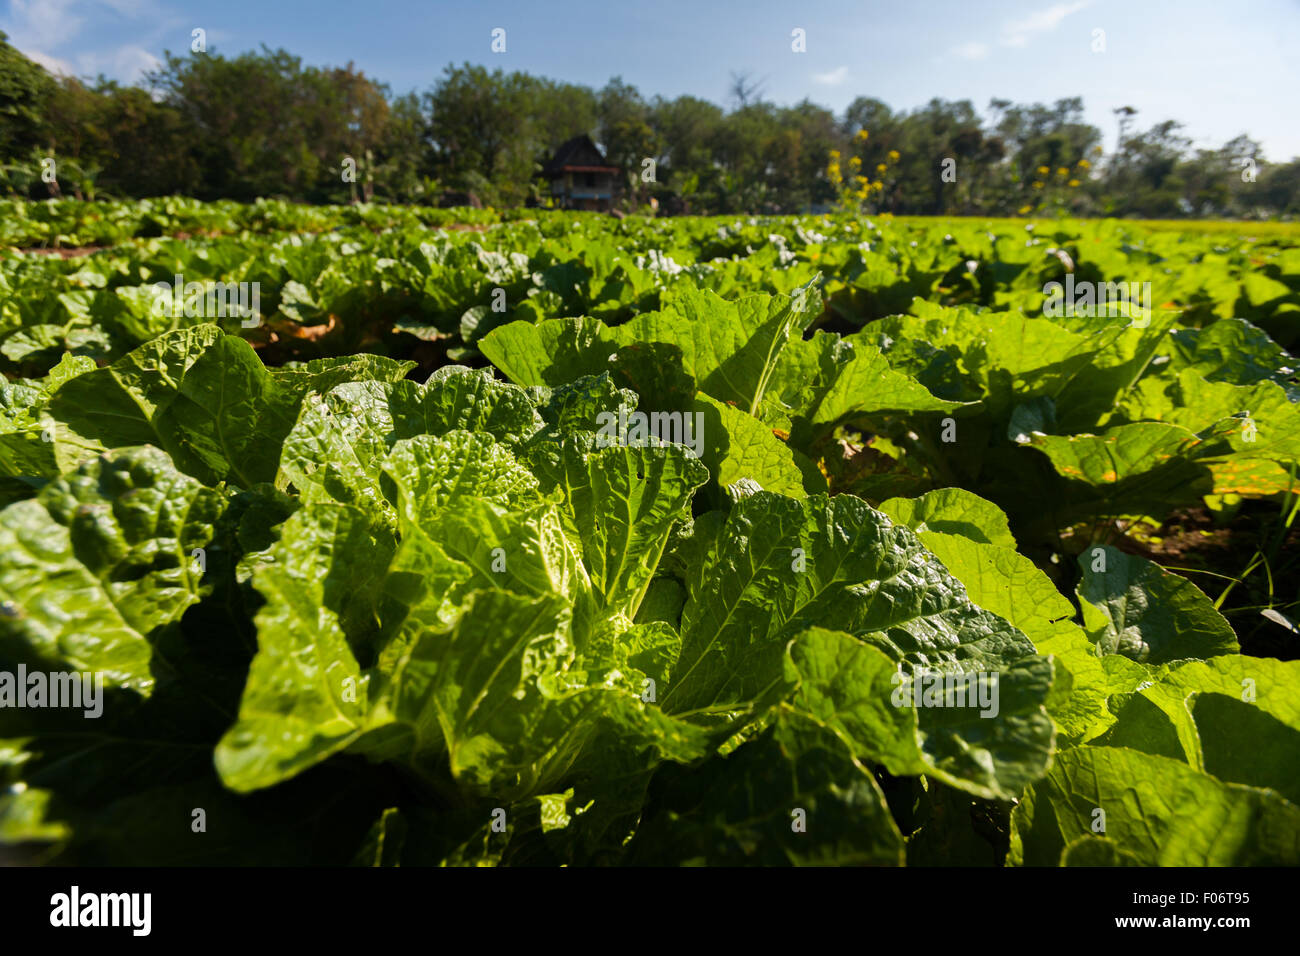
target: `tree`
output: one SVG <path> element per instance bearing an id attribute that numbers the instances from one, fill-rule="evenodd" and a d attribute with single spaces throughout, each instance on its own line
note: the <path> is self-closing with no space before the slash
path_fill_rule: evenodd
<path id="1" fill-rule="evenodd" d="M 1074 212 L 1085 212 L 1086 193 L 1080 190 L 1090 179 L 1090 169 L 1100 153 L 1101 131 L 1083 120 L 1084 105 L 1080 97 L 1060 99 L 1053 104 L 1017 104 L 995 99 L 988 105 L 994 118 L 992 131 L 999 142 L 996 150 L 1009 161 L 988 178 L 988 196 L 992 202 L 1015 211 L 1025 206 L 1038 207 L 1049 195 L 1061 199 L 1068 196 Z"/>
<path id="2" fill-rule="evenodd" d="M 411 93 L 392 99 L 386 123 L 374 152 L 374 175 L 378 197 L 393 202 L 436 202 L 440 196 L 430 194 L 438 189 L 436 181 L 432 179 L 433 155 L 429 123 L 416 95 Z"/>
<path id="3" fill-rule="evenodd" d="M 0 162 L 7 162 L 20 157 L 25 158 L 32 148 L 43 145 L 42 138 L 44 112 L 56 86 L 54 80 L 45 70 L 7 43 L 7 35 L 0 30 Z"/>
<path id="4" fill-rule="evenodd" d="M 672 100 L 656 98 L 650 106 L 649 121 L 654 130 L 658 149 L 655 193 L 672 201 L 675 208 L 687 210 L 702 192 L 716 193 L 719 170 L 714 160 L 715 146 L 724 118 L 724 111 L 717 105 L 695 97 L 684 95 Z"/>
<path id="5" fill-rule="evenodd" d="M 496 204 L 519 205 L 527 198 L 538 155 L 545 149 L 531 110 L 537 81 L 525 74 L 493 71 L 466 63 L 461 67 L 447 66 L 443 76 L 426 96 L 426 107 L 430 114 L 430 133 L 435 146 L 439 173 L 458 188 L 495 193 L 481 198 Z"/>
<path id="6" fill-rule="evenodd" d="M 1085 121 L 1081 97 L 1061 98 L 1050 104 L 991 99 L 982 117 L 969 102 L 934 99 L 918 109 L 896 112 L 876 97 L 856 96 L 840 116 L 808 99 L 787 107 L 763 101 L 763 82 L 745 71 L 731 74 L 729 108 L 692 96 L 649 100 L 617 76 L 599 90 L 522 73 L 450 64 L 425 93 L 397 95 L 353 66 L 310 67 L 284 50 L 165 58 L 164 65 L 141 85 L 52 76 L 8 44 L 0 33 L 0 185 L 19 194 L 145 196 L 179 193 L 206 198 L 281 196 L 320 202 L 379 199 L 398 202 L 437 202 L 445 186 L 473 192 L 490 205 L 515 206 L 539 197 L 541 166 L 564 140 L 587 133 L 626 174 L 627 193 L 636 204 L 654 194 L 675 210 L 705 213 L 798 212 L 834 201 L 827 161 L 861 193 L 860 175 L 879 185 L 868 194 L 880 210 L 902 213 L 1007 215 L 1050 207 L 1073 213 L 1143 216 L 1254 216 L 1299 214 L 1300 162 L 1267 164 L 1259 143 L 1243 133 L 1220 147 L 1193 149 L 1180 124 L 1170 119 L 1139 131 L 1134 106 L 1116 108 L 1117 150 L 1101 163 L 1101 131 Z M 59 182 L 40 182 L 41 161 L 54 156 Z M 646 159 L 655 163 L 655 183 L 641 179 Z M 356 164 L 356 182 L 343 179 L 346 159 Z"/>
<path id="7" fill-rule="evenodd" d="M 101 78 L 94 87 L 86 87 L 75 80 L 64 80 L 51 108 L 50 123 L 52 139 L 62 153 L 68 153 L 82 163 L 92 163 L 102 168 L 97 184 L 102 192 L 116 196 L 151 196 L 196 192 L 202 185 L 201 171 L 191 149 L 197 137 L 193 126 L 182 112 L 167 103 L 154 100 L 146 90 Z M 77 135 L 78 130 L 92 134 L 87 139 Z"/>
<path id="8" fill-rule="evenodd" d="M 1122 140 L 1114 160 L 1108 167 L 1107 185 L 1109 189 L 1111 209 L 1117 214 L 1152 217 L 1185 215 L 1192 207 L 1185 194 L 1182 161 L 1191 141 L 1181 134 L 1182 124 L 1168 119 L 1143 132 L 1129 133 L 1122 122 Z"/>
<path id="9" fill-rule="evenodd" d="M 1258 179 L 1266 164 L 1260 144 L 1241 134 L 1218 149 L 1198 149 L 1193 157 L 1184 158 L 1180 166 L 1180 176 L 1184 184 L 1184 196 L 1191 207 L 1189 212 L 1195 215 L 1218 216 L 1250 214 L 1259 203 L 1261 192 L 1258 187 Z"/>
<path id="10" fill-rule="evenodd" d="M 259 53 L 247 53 L 230 60 L 213 52 L 182 58 L 167 54 L 163 68 L 149 77 L 153 88 L 191 123 L 198 137 L 192 151 L 202 171 L 201 194 L 246 199 L 262 196 L 283 195 L 322 199 L 342 196 L 344 158 L 360 158 L 381 144 L 389 109 L 385 90 L 351 65 L 341 68 L 303 67 L 300 60 L 283 50 L 264 49 Z"/>
<path id="11" fill-rule="evenodd" d="M 646 194 L 641 177 L 643 159 L 657 157 L 661 151 L 657 133 L 651 122 L 651 111 L 636 88 L 615 77 L 598 93 L 598 140 L 607 160 L 624 171 L 628 195 L 644 199 Z"/>
<path id="12" fill-rule="evenodd" d="M 1258 181 L 1259 188 L 1257 205 L 1285 215 L 1300 216 L 1300 158 L 1284 164 L 1271 165 Z"/>

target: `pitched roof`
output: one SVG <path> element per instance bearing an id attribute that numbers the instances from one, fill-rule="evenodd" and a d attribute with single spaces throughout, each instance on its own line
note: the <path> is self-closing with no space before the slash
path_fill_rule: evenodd
<path id="1" fill-rule="evenodd" d="M 543 167 L 543 173 L 547 175 L 557 175 L 567 168 L 580 167 L 585 169 L 598 168 L 616 170 L 616 167 L 610 165 L 605 157 L 588 136 L 584 134 L 569 139 L 557 148 L 554 155 Z"/>

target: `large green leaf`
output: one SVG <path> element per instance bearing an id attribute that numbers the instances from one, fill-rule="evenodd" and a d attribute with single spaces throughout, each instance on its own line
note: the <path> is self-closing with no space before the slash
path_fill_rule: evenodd
<path id="1" fill-rule="evenodd" d="M 701 394 L 693 406 L 693 412 L 699 416 L 703 458 L 719 488 L 726 489 L 739 484 L 748 491 L 760 489 L 795 497 L 804 496 L 805 480 L 815 482 L 810 473 L 813 469 L 802 470 L 796 462 L 796 453 L 764 423 L 742 411 Z M 821 490 L 825 490 L 825 479 L 819 475 Z"/>
<path id="2" fill-rule="evenodd" d="M 1067 504 L 1088 514 L 1131 515 L 1159 514 L 1177 503 L 1191 501 L 1213 489 L 1213 479 L 1205 461 L 1226 450 L 1225 438 L 1232 426 L 1220 425 L 1212 432 L 1198 435 L 1179 425 L 1152 421 L 1115 426 L 1098 435 L 1084 434 L 1067 436 L 1032 434 L 1030 446 L 1045 454 L 1065 481 Z"/>
<path id="3" fill-rule="evenodd" d="M 631 863 L 654 865 L 902 865 L 903 840 L 869 768 L 860 763 L 834 733 L 798 713 L 784 712 L 758 737 L 723 758 L 715 758 L 696 768 L 669 773 L 658 785 L 654 811 L 647 817 L 630 847 Z"/>
<path id="4" fill-rule="evenodd" d="M 897 523 L 904 524 L 916 532 L 934 531 L 946 534 L 961 535 L 974 541 L 1015 548 L 1016 542 L 1010 530 L 1006 515 L 994 504 L 966 490 L 959 488 L 944 488 L 934 490 L 916 498 L 891 498 L 881 503 L 879 509 Z"/>
<path id="5" fill-rule="evenodd" d="M 908 375 L 894 370 L 879 349 L 869 344 L 829 343 L 826 333 L 819 333 L 813 340 L 793 343 L 790 349 L 792 360 L 783 364 L 777 386 L 803 386 L 803 392 L 797 394 L 793 415 L 798 419 L 801 429 L 824 434 L 842 424 L 859 422 L 879 416 L 931 412 L 946 412 L 960 407 L 962 403 L 937 398 L 922 384 Z M 805 359 L 796 366 L 794 357 L 805 351 L 819 353 L 812 362 Z M 818 375 L 810 374 L 813 368 L 817 369 Z M 833 352 L 829 360 L 824 353 Z"/>
<path id="6" fill-rule="evenodd" d="M 1119 654 L 1141 663 L 1156 664 L 1187 658 L 1204 658 L 1238 652 L 1235 632 L 1196 585 L 1150 561 L 1107 546 L 1095 546 L 1078 557 L 1082 575 L 1078 591 L 1085 629 L 1103 654 Z"/>
<path id="7" fill-rule="evenodd" d="M 923 310 L 923 316 L 893 316 L 872 324 L 861 336 L 871 335 L 891 361 L 898 342 L 912 346 L 919 340 L 951 353 L 959 365 L 962 380 L 983 400 L 988 411 L 996 420 L 1003 420 L 1014 404 L 1034 395 L 1056 395 L 1089 363 L 1097 345 L 1094 336 L 1068 330 L 1048 319 L 1032 318 L 1018 312 L 976 312 L 966 309 L 934 306 Z M 898 353 L 901 360 L 895 367 L 917 376 L 920 382 L 933 390 L 942 390 L 942 380 L 927 377 L 936 368 L 932 359 L 924 365 L 917 364 L 920 354 L 906 349 Z"/>
<path id="8" fill-rule="evenodd" d="M 622 347 L 660 343 L 671 346 L 683 369 L 694 378 L 700 391 L 755 415 L 786 344 L 799 335 L 820 311 L 820 299 L 814 288 L 798 289 L 793 296 L 750 296 L 728 301 L 711 292 L 680 286 L 661 312 L 646 313 L 623 325 L 611 328 L 596 320 L 549 320 L 538 323 L 517 322 L 492 330 L 479 345 L 486 356 L 514 382 L 528 386 L 559 385 L 585 375 L 597 375 L 610 370 L 611 357 Z"/>
<path id="9" fill-rule="evenodd" d="M 1157 419 L 1200 431 L 1222 422 L 1227 447 L 1208 459 L 1216 493 L 1231 493 L 1265 495 L 1288 489 L 1293 481 L 1288 473 L 1300 459 L 1300 408 L 1282 387 L 1268 380 L 1244 386 L 1205 380 L 1195 371 L 1185 370 L 1175 379 L 1147 379 L 1139 384 L 1117 411 L 1131 418 Z"/>
<path id="10" fill-rule="evenodd" d="M 878 649 L 847 634 L 811 629 L 791 641 L 784 679 L 798 688 L 787 707 L 837 734 L 859 759 L 882 763 L 895 776 L 922 774 L 984 798 L 1010 799 L 1043 773 L 1049 764 L 1053 739 L 1051 722 L 1042 707 L 1051 681 L 1051 666 L 1037 657 L 979 676 L 987 695 L 978 703 L 971 696 L 961 706 L 945 706 L 946 701 L 915 707 L 899 701 L 915 700 L 910 682 L 900 681 L 898 665 Z"/>
<path id="11" fill-rule="evenodd" d="M 530 793 L 540 781 L 561 774 L 574 757 L 574 748 L 592 728 L 583 711 L 596 703 L 571 694 L 561 678 L 575 651 L 569 638 L 570 612 L 561 594 L 530 598 L 498 591 L 476 591 L 465 612 L 447 632 L 427 631 L 419 636 L 396 667 L 392 712 L 411 730 L 411 749 L 421 761 L 446 753 L 452 776 L 472 790 L 503 792 L 510 787 Z"/>
<path id="12" fill-rule="evenodd" d="M 596 438 L 589 433 L 578 439 L 571 438 L 534 449 L 533 465 L 543 491 L 560 496 L 566 529 L 580 549 L 603 608 L 634 618 L 674 526 L 688 518 L 692 493 L 709 478 L 707 469 L 680 445 L 661 445 L 596 447 Z"/>
<path id="13" fill-rule="evenodd" d="M 359 740 L 366 730 L 392 720 L 382 712 L 371 713 L 371 676 L 356 659 L 373 627 L 378 590 L 393 546 L 376 535 L 368 514 L 350 506 L 322 503 L 301 508 L 283 524 L 279 541 L 272 549 L 272 561 L 257 571 L 253 584 L 267 601 L 255 617 L 260 645 L 250 670 L 238 718 L 216 749 L 216 766 L 225 785 L 240 792 L 262 788 L 290 777 Z"/>
<path id="14" fill-rule="evenodd" d="M 205 557 L 225 503 L 219 495 L 177 471 L 163 452 L 147 447 L 112 452 L 47 485 L 35 499 L 18 502 L 0 512 L 0 639 L 5 656 L 50 668 L 103 673 L 106 684 L 125 686 L 146 694 L 167 666 L 159 648 L 163 633 L 212 587 L 204 581 Z"/>
<path id="15" fill-rule="evenodd" d="M 1056 657 L 1054 688 L 1047 707 L 1065 737 L 1088 739 L 1103 731 L 1114 719 L 1107 708 L 1106 676 L 1096 648 L 1073 620 L 1075 608 L 1031 561 L 1000 541 L 1014 542 L 1001 511 L 992 504 L 959 489 L 941 489 L 915 499 L 889 499 L 880 508 L 916 530 L 923 544 L 961 581 L 972 601 L 1015 625 L 1033 641 L 1039 653 Z"/>
<path id="16" fill-rule="evenodd" d="M 1223 382 L 1235 385 L 1252 385 L 1260 381 L 1271 380 L 1285 387 L 1296 378 L 1297 362 L 1264 332 L 1242 319 L 1230 318 L 1217 321 L 1204 328 L 1183 328 L 1172 331 L 1169 341 L 1172 352 L 1172 371 L 1177 372 L 1185 368 L 1193 370 L 1210 382 Z"/>
<path id="17" fill-rule="evenodd" d="M 202 325 L 161 335 L 109 366 L 74 377 L 58 388 L 48 406 L 55 421 L 55 453 L 64 469 L 106 448 L 149 443 L 167 450 L 181 470 L 211 485 L 225 479 L 247 487 L 274 477 L 280 446 L 295 421 L 304 394 L 359 377 L 392 380 L 400 378 L 411 365 L 369 356 L 346 360 L 324 360 L 296 369 L 273 372 L 265 368 L 253 349 L 239 337 L 224 335 L 216 325 Z"/>
<path id="18" fill-rule="evenodd" d="M 492 501 L 508 507 L 520 507 L 540 502 L 537 479 L 517 461 L 506 445 L 498 442 L 490 435 L 456 430 L 441 436 L 423 435 L 396 441 L 382 466 L 383 473 L 395 484 L 402 515 L 407 521 L 418 524 L 468 498 Z"/>
<path id="19" fill-rule="evenodd" d="M 1119 714 L 1116 726 L 1106 738 L 1106 743 L 1166 755 L 1225 780 L 1273 787 L 1296 801 L 1293 746 L 1300 729 L 1300 662 L 1224 654 L 1207 660 L 1181 663 L 1128 699 Z M 1202 710 L 1202 698 L 1215 698 Z"/>
<path id="20" fill-rule="evenodd" d="M 1033 785 L 1011 815 L 1013 827 L 1009 862 L 1018 865 L 1057 865 L 1067 845 L 1080 838 L 1101 832 L 1144 865 L 1175 866 L 1295 865 L 1300 862 L 1300 808 L 1270 790 L 1223 782 L 1174 760 L 1123 748 L 1083 747 L 1060 752 L 1045 779 Z"/>
<path id="21" fill-rule="evenodd" d="M 1275 718 L 1265 710 L 1240 697 L 1201 691 L 1192 704 L 1204 771 L 1219 779 L 1274 790 L 1300 807 L 1300 780 L 1294 770 L 1300 765 L 1300 729 Z"/>
<path id="22" fill-rule="evenodd" d="M 489 373 L 447 366 L 422 386 L 412 382 L 356 382 L 340 385 L 324 395 L 310 394 L 305 400 L 298 420 L 283 442 L 277 483 L 294 487 L 305 501 L 336 501 L 371 509 L 379 520 L 394 521 L 393 504 L 385 495 L 381 480 L 385 459 L 399 441 L 423 435 L 441 436 L 453 431 L 481 431 L 502 442 L 519 441 L 536 431 L 543 423 L 523 389 L 493 380 Z"/>
<path id="23" fill-rule="evenodd" d="M 1008 712 L 990 718 L 926 707 L 914 718 L 895 714 L 895 721 L 919 720 L 922 746 L 907 738 L 901 745 L 874 738 L 899 736 L 897 729 L 866 735 L 858 744 L 858 753 L 876 760 L 902 746 L 893 766 L 900 772 L 931 772 L 981 795 L 1006 795 L 1043 770 L 1051 747 L 1052 725 L 1042 707 L 1050 692 L 1051 665 L 1036 657 L 1031 641 L 1004 620 L 971 604 L 961 583 L 922 548 L 915 535 L 851 496 L 794 500 L 760 492 L 736 503 L 728 519 L 697 523 L 687 575 L 688 598 L 682 614 L 682 653 L 662 704 L 668 713 L 716 721 L 783 697 L 792 680 L 784 665 L 787 644 L 807 626 L 834 625 L 854 647 L 871 645 L 872 654 L 858 659 L 919 679 L 934 673 L 989 675 L 1006 688 Z M 1001 735 L 1016 741 L 1007 747 L 1017 755 L 999 770 L 997 760 L 974 757 Z M 843 719 L 857 719 L 851 707 Z"/>
<path id="24" fill-rule="evenodd" d="M 637 448 L 614 446 L 598 451 L 587 459 L 589 483 L 582 486 L 570 485 L 566 490 L 567 500 L 575 515 L 586 562 L 603 606 L 631 618 L 636 614 L 674 526 L 688 517 L 692 492 L 707 480 L 706 468 L 677 447 Z"/>
<path id="25" fill-rule="evenodd" d="M 785 642 L 805 626 L 833 627 L 872 641 L 912 667 L 1000 666 L 1034 654 L 1032 642 L 1006 622 L 972 605 L 962 585 L 925 551 L 914 534 L 852 496 L 814 496 L 798 501 L 762 492 L 738 502 L 724 523 L 697 524 L 695 548 L 687 579 L 688 597 L 682 616 L 683 650 L 678 674 L 664 701 L 668 711 L 724 711 L 760 697 L 778 678 Z"/>
<path id="26" fill-rule="evenodd" d="M 47 415 L 45 409 L 48 393 L 34 384 L 16 383 L 0 384 L 0 477 L 48 477 L 57 474 L 53 443 L 54 425 Z"/>

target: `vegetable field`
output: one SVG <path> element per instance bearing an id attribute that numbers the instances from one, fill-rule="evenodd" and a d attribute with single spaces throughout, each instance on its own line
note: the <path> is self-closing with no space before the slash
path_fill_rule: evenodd
<path id="1" fill-rule="evenodd" d="M 0 859 L 48 864 L 601 865 L 1271 865 L 1300 863 L 1300 628 L 1300 227 L 1284 224 L 808 217 L 615 218 L 597 214 L 161 201 L 0 203 Z"/>

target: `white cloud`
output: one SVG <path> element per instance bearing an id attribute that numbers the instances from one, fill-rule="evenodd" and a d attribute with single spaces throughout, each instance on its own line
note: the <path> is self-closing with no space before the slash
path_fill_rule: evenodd
<path id="1" fill-rule="evenodd" d="M 77 76 L 77 71 L 73 65 L 65 60 L 33 49 L 19 49 L 27 58 L 43 67 L 50 73 L 71 76 Z"/>
<path id="2" fill-rule="evenodd" d="M 982 42 L 972 41 L 960 45 L 952 49 L 953 54 L 964 59 L 971 60 L 978 60 L 986 58 L 990 51 L 988 45 Z"/>
<path id="3" fill-rule="evenodd" d="M 813 74 L 812 79 L 819 84 L 829 85 L 833 86 L 842 84 L 848 79 L 848 66 L 840 66 L 828 72 Z"/>
<path id="4" fill-rule="evenodd" d="M 146 21 L 153 27 L 144 38 L 147 43 L 165 24 L 153 0 L 10 0 L 7 16 L 0 17 L 0 29 L 9 35 L 9 42 L 26 56 L 51 72 L 74 76 L 95 76 L 102 73 L 126 82 L 135 82 L 145 72 L 159 67 L 162 61 L 139 44 L 140 32 L 136 30 L 137 42 L 98 48 L 72 55 L 67 50 L 68 46 L 89 33 L 97 33 L 112 20 Z"/>
<path id="5" fill-rule="evenodd" d="M 77 0 L 11 0 L 8 18 L 3 30 L 10 35 L 10 43 L 19 48 L 30 47 L 38 50 L 56 47 L 79 32 L 85 18 L 73 12 Z"/>
<path id="6" fill-rule="evenodd" d="M 142 78 L 144 73 L 155 70 L 162 66 L 161 59 L 139 46 L 129 44 L 110 50 L 83 54 L 77 57 L 78 71 L 81 75 L 97 76 L 101 72 L 129 83 Z"/>
<path id="7" fill-rule="evenodd" d="M 1033 35 L 1053 30 L 1067 17 L 1089 6 L 1091 0 L 1074 0 L 1074 2 L 1058 3 L 1033 13 L 1023 18 L 1006 22 L 1003 26 L 1000 42 L 1005 46 L 1016 47 L 1024 47 Z"/>

